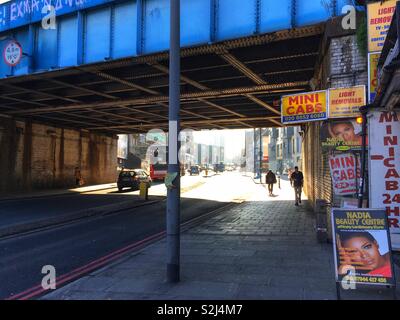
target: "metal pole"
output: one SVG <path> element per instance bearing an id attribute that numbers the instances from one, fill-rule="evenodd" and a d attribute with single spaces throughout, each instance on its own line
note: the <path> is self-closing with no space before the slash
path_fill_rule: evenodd
<path id="1" fill-rule="evenodd" d="M 253 169 L 254 177 L 256 177 L 256 156 L 257 158 L 256 153 L 256 132 L 254 127 L 253 130 Z"/>
<path id="2" fill-rule="evenodd" d="M 364 187 L 365 183 L 366 175 L 366 160 L 367 146 L 366 148 L 367 140 L 366 142 L 367 136 L 367 118 L 368 108 L 369 107 L 365 106 L 364 107 L 360 107 L 360 110 L 362 114 L 362 143 L 361 164 L 361 177 L 359 186 L 358 201 L 358 208 L 362 208 L 363 206 Z"/>
<path id="3" fill-rule="evenodd" d="M 179 282 L 180 278 L 180 166 L 178 160 L 178 135 L 180 128 L 180 120 L 179 116 L 180 106 L 180 0 L 170 0 L 170 51 L 169 96 L 169 142 L 168 153 L 169 157 L 168 166 L 168 175 L 177 174 L 173 184 L 174 188 L 168 188 L 167 197 L 167 215 L 166 219 L 167 237 L 167 282 Z"/>
<path id="4" fill-rule="evenodd" d="M 259 128 L 260 132 L 259 133 L 259 148 L 260 146 L 259 151 L 259 162 L 260 178 L 260 184 L 262 184 L 262 132 L 261 128 Z"/>

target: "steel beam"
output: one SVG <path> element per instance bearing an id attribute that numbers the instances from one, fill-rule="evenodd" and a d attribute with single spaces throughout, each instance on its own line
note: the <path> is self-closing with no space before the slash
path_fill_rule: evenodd
<path id="1" fill-rule="evenodd" d="M 260 117 L 238 118 L 221 119 L 205 120 L 193 120 L 181 121 L 182 125 L 186 125 L 207 124 L 218 124 L 231 123 L 247 121 L 270 121 L 276 119 L 280 119 L 280 117 L 272 116 L 274 117 Z M 108 128 L 116 129 L 131 128 L 138 127 L 149 128 L 153 128 L 163 124 L 165 125 L 165 123 L 153 123 L 155 124 L 137 125 L 123 125 L 107 127 L 86 128 L 84 129 L 91 130 L 104 130 Z"/>
<path id="2" fill-rule="evenodd" d="M 181 101 L 197 100 L 201 98 L 205 99 L 210 98 L 220 98 L 245 95 L 248 94 L 276 93 L 278 94 L 285 91 L 285 89 L 303 89 L 309 86 L 309 81 L 297 81 L 299 82 L 294 82 L 246 87 L 241 87 L 218 90 L 210 90 L 210 91 L 181 94 Z M 93 108 L 109 107 L 114 106 L 116 102 L 112 101 L 112 102 L 89 103 L 75 104 L 66 106 L 43 108 L 35 108 L 22 110 L 13 112 L 12 114 L 21 114 L 41 113 L 59 110 L 75 110 Z M 160 103 L 164 103 L 168 101 L 168 96 L 161 96 L 155 97 L 138 98 L 121 100 L 117 102 L 119 106 L 126 105 L 148 105 Z"/>

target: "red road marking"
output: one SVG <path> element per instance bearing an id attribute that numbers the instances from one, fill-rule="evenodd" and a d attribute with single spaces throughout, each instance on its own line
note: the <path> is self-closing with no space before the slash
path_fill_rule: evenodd
<path id="1" fill-rule="evenodd" d="M 138 247 L 145 246 L 149 242 L 156 239 L 165 237 L 166 230 L 158 233 L 141 240 L 122 248 L 115 251 L 107 255 L 102 257 L 74 270 L 56 278 L 56 282 L 57 286 L 64 283 L 69 281 L 75 279 L 80 276 L 96 269 L 119 258 L 128 252 L 133 249 L 138 249 Z M 49 289 L 45 290 L 40 284 L 35 286 L 17 294 L 10 296 L 5 300 L 26 300 L 32 298 L 45 292 L 50 290 Z M 223 206 L 212 211 L 191 219 L 181 224 L 181 226 L 184 226 L 202 218 L 213 213 L 218 210 L 222 209 L 227 206 Z"/>

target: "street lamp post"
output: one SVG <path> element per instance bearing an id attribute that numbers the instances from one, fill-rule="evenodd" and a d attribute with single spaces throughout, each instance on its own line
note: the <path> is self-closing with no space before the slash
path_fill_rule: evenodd
<path id="1" fill-rule="evenodd" d="M 178 158 L 178 135 L 180 128 L 180 120 L 179 116 L 180 106 L 180 0 L 170 0 L 170 55 L 169 92 L 169 125 L 168 158 L 168 176 L 175 176 L 174 182 L 172 187 L 168 188 L 167 195 L 166 231 L 167 233 L 167 281 L 172 283 L 179 282 L 180 278 L 180 168 Z"/>

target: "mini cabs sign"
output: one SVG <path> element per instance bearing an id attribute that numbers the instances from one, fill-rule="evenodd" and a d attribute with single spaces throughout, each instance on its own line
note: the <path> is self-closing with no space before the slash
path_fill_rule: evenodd
<path id="1" fill-rule="evenodd" d="M 366 105 L 366 91 L 365 86 L 358 86 L 349 88 L 329 89 L 329 118 L 345 118 L 358 117 L 360 114 L 359 107 Z"/>
<path id="2" fill-rule="evenodd" d="M 292 123 L 297 123 L 315 121 L 326 120 L 328 115 L 327 100 L 327 91 L 317 91 L 313 92 L 305 93 L 295 95 L 291 95 L 283 96 L 281 102 L 281 106 L 282 122 L 287 124 Z"/>

